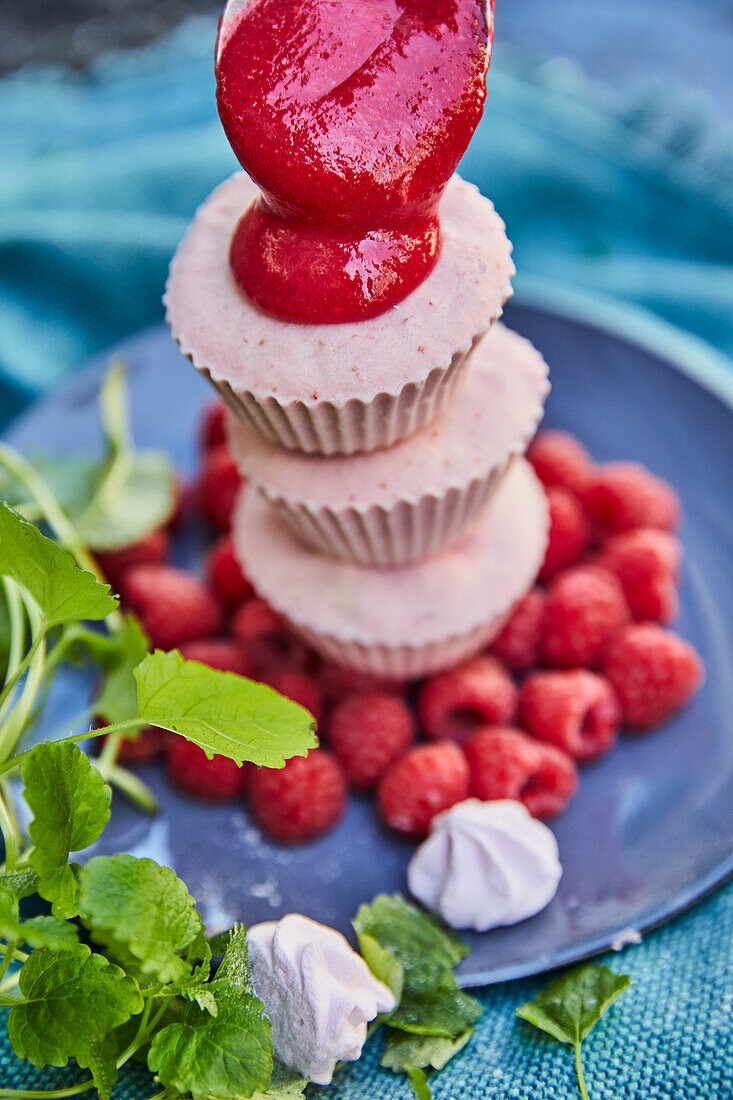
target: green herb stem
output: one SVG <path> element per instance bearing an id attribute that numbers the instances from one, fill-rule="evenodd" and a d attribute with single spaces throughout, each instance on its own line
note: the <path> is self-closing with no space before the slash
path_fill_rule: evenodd
<path id="1" fill-rule="evenodd" d="M 90 1079 L 76 1085 L 54 1090 L 28 1090 L 0 1089 L 0 1100 L 64 1100 L 64 1098 L 72 1097 L 91 1090 L 94 1086 L 94 1081 Z"/>
<path id="2" fill-rule="evenodd" d="M 5 865 L 8 871 L 13 871 L 17 865 L 19 854 L 19 839 L 16 826 L 6 804 L 3 792 L 0 796 L 0 829 L 3 837 L 5 849 Z M 4 976 L 0 972 L 0 979 Z"/>
<path id="3" fill-rule="evenodd" d="M 105 579 L 94 558 L 83 543 L 74 527 L 48 485 L 32 466 L 16 450 L 0 442 L 0 463 L 13 473 L 28 490 L 41 509 L 44 517 L 53 530 L 61 545 L 73 555 L 80 567 L 93 574 L 96 578 L 104 583 Z M 111 625 L 117 628 L 121 627 L 123 619 L 119 611 L 112 611 L 106 619 Z"/>
<path id="4" fill-rule="evenodd" d="M 121 723 L 86 731 L 59 739 L 55 744 L 70 743 L 76 743 L 119 731 L 132 730 L 144 724 L 138 717 Z M 0 763 L 0 776 L 9 772 L 20 766 L 33 750 L 32 748 Z"/>
<path id="5" fill-rule="evenodd" d="M 46 650 L 45 637 L 41 631 L 41 635 L 30 651 L 31 657 L 21 695 L 0 731 L 0 762 L 4 762 L 13 751 L 29 720 L 42 681 Z"/>
<path id="6" fill-rule="evenodd" d="M 589 1100 L 589 1098 L 585 1083 L 581 1059 L 581 1042 L 574 1043 L 575 1061 L 575 1065 L 580 1093 L 583 1100 Z"/>
<path id="7" fill-rule="evenodd" d="M 106 764 L 100 756 L 95 763 L 98 770 L 105 781 L 119 790 L 134 804 L 147 813 L 152 814 L 157 813 L 159 808 L 157 800 L 145 783 L 129 770 L 116 764 Z"/>
<path id="8" fill-rule="evenodd" d="M 5 598 L 8 611 L 10 632 L 10 644 L 4 681 L 4 687 L 14 675 L 21 661 L 25 634 L 24 606 L 17 583 L 9 577 L 3 576 L 1 580 L 5 593 Z"/>
<path id="9" fill-rule="evenodd" d="M 34 639 L 32 644 L 25 656 L 15 667 L 12 675 L 8 676 L 3 689 L 0 693 L 0 708 L 3 708 L 17 684 L 30 665 L 45 637 L 45 632 L 39 632 Z"/>

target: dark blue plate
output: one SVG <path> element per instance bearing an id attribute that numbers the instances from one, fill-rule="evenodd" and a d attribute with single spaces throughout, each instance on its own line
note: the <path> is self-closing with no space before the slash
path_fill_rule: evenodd
<path id="1" fill-rule="evenodd" d="M 733 871 L 733 465 L 733 386 L 714 356 L 666 328 L 623 312 L 621 328 L 611 309 L 572 305 L 564 295 L 562 309 L 515 304 L 507 308 L 506 322 L 533 340 L 549 360 L 553 385 L 546 421 L 578 433 L 598 459 L 636 458 L 676 485 L 684 504 L 682 535 L 685 549 L 679 629 L 704 655 L 707 681 L 690 706 L 660 731 L 645 737 L 624 737 L 610 757 L 584 769 L 579 792 L 566 813 L 554 825 L 565 871 L 557 897 L 544 913 L 515 927 L 467 937 L 473 952 L 459 969 L 464 985 L 478 985 L 528 975 L 598 952 L 628 934 L 652 927 L 694 901 Z M 296 910 L 349 932 L 349 922 L 359 904 L 381 891 L 403 890 L 411 846 L 381 830 L 369 800 L 352 799 L 341 825 L 323 840 L 302 848 L 286 848 L 263 840 L 241 805 L 212 806 L 188 800 L 170 788 L 160 767 L 148 766 L 141 773 L 160 797 L 162 813 L 147 819 L 117 798 L 104 850 L 125 850 L 171 864 L 190 886 L 212 928 L 222 928 L 237 919 L 250 923 Z M 115 350 L 130 362 L 135 435 L 140 445 L 166 448 L 184 470 L 195 467 L 194 438 L 199 409 L 212 395 L 162 327 L 145 332 Z M 9 432 L 9 439 L 22 450 L 92 450 L 99 445 L 96 398 L 103 357 L 69 386 L 34 406 Z M 56 688 L 49 728 L 80 709 L 80 694 L 89 688 L 70 672 Z M 175 552 L 189 564 L 202 552 L 203 535 L 193 530 Z"/>

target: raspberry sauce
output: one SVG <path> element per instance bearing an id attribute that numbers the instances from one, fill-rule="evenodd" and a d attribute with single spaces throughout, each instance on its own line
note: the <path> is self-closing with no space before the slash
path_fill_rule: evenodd
<path id="1" fill-rule="evenodd" d="M 217 99 L 221 121 L 237 157 L 263 194 L 243 215 L 231 242 L 230 264 L 239 288 L 267 312 L 283 320 L 312 323 L 357 321 L 378 315 L 408 295 L 432 270 L 441 247 L 437 203 L 481 116 L 485 95 L 485 79 L 493 32 L 493 0 L 411 0 L 231 0 L 222 19 L 217 46 Z"/>

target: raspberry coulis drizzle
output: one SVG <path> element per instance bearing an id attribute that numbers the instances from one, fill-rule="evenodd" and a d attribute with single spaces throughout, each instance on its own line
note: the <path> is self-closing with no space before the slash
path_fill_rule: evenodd
<path id="1" fill-rule="evenodd" d="M 217 48 L 217 101 L 222 122 L 236 156 L 263 193 L 241 218 L 231 242 L 230 265 L 239 288 L 265 311 L 283 320 L 313 323 L 360 321 L 377 315 L 405 298 L 433 270 L 440 248 L 438 202 L 480 119 L 485 97 L 485 79 L 493 32 L 493 0 L 488 8 L 482 0 L 244 0 L 231 0 L 222 20 Z"/>

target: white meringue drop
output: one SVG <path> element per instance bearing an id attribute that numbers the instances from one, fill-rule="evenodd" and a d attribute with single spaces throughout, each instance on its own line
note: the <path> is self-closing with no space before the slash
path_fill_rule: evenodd
<path id="1" fill-rule="evenodd" d="M 253 985 L 273 1026 L 273 1045 L 275 1056 L 287 1067 L 321 1085 L 330 1083 L 337 1062 L 358 1059 L 367 1035 L 367 1023 L 383 1012 L 391 1011 L 396 1005 L 390 989 L 374 977 L 364 961 L 338 932 L 298 914 L 289 914 L 278 921 L 259 923 L 248 930 L 248 939 Z"/>
<path id="2" fill-rule="evenodd" d="M 411 893 L 429 909 L 435 912 L 454 928 L 481 931 L 518 922 L 541 911 L 555 895 L 562 872 L 556 839 L 548 827 L 532 817 L 522 803 L 512 800 L 483 801 L 469 798 L 434 818 L 430 834 L 413 855 L 408 870 L 408 882 Z"/>

